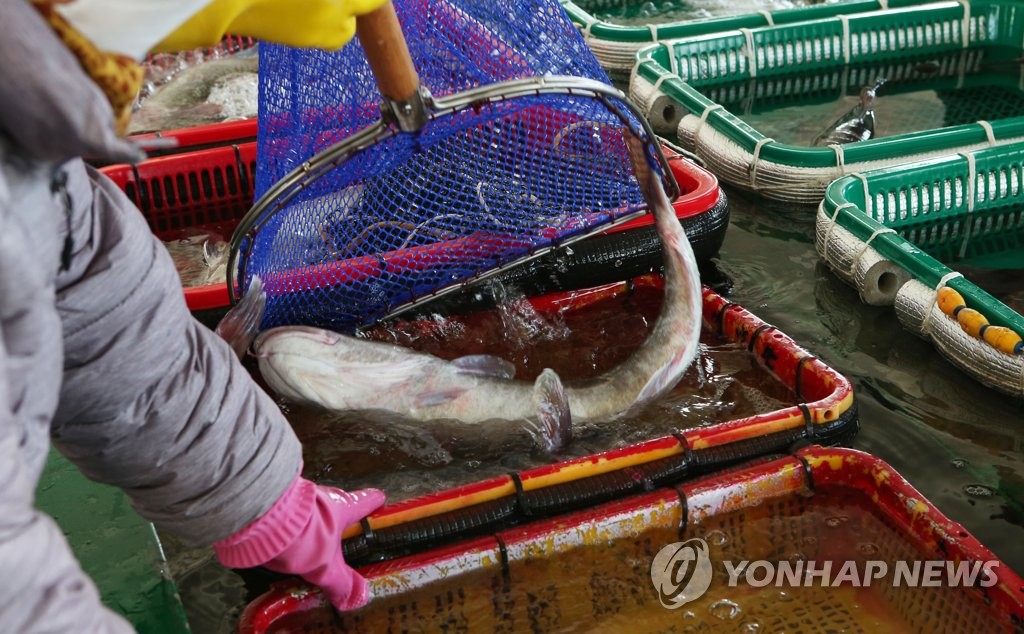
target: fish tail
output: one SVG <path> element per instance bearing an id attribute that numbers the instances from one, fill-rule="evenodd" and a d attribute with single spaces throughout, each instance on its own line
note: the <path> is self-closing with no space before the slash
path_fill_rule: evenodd
<path id="1" fill-rule="evenodd" d="M 572 440 L 572 419 L 567 395 L 560 378 L 553 370 L 545 369 L 537 378 L 534 385 L 534 403 L 536 407 L 540 430 L 545 448 L 550 452 L 556 453 L 565 449 Z"/>
<path id="2" fill-rule="evenodd" d="M 240 301 L 221 319 L 215 330 L 216 334 L 226 341 L 239 358 L 243 358 L 258 332 L 265 312 L 266 296 L 261 280 L 258 276 L 254 276 L 247 291 Z"/>

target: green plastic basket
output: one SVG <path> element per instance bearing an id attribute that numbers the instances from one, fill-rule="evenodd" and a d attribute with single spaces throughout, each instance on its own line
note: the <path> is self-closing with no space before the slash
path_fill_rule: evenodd
<path id="1" fill-rule="evenodd" d="M 1016 143 L 844 176 L 830 185 L 819 208 L 816 225 L 816 247 L 820 256 L 840 278 L 857 288 L 864 302 L 894 306 L 902 326 L 933 342 L 944 356 L 979 381 L 1014 396 L 1024 396 L 1024 345 L 1000 347 L 991 343 L 997 330 L 976 332 L 977 327 L 985 323 L 1006 328 L 1024 338 L 1024 317 L 938 260 L 957 262 L 1002 255 L 1024 270 L 1024 143 Z M 944 294 L 957 300 L 942 307 L 940 300 Z M 971 317 L 971 311 L 952 312 L 958 304 L 977 312 Z M 948 294 L 946 286 L 960 295 Z"/>
<path id="2" fill-rule="evenodd" d="M 591 12 L 603 4 L 600 0 L 560 0 L 563 7 L 582 32 L 588 44 L 601 64 L 612 76 L 629 74 L 634 65 L 639 50 L 653 43 L 736 29 L 786 24 L 808 20 L 889 8 L 925 4 L 930 0 L 853 0 L 837 4 L 823 4 L 779 10 L 679 21 L 660 21 L 657 15 L 651 17 L 652 23 L 641 26 L 619 24 L 598 18 Z M 617 6 L 642 5 L 648 0 L 619 0 Z"/>
<path id="3" fill-rule="evenodd" d="M 631 82 L 631 95 L 658 130 L 674 130 L 684 148 L 696 152 L 720 179 L 782 201 L 818 203 L 828 183 L 843 174 L 1024 139 L 1024 118 L 1020 114 L 1021 77 L 1017 62 L 1024 33 L 1024 15 L 1019 2 L 1006 0 L 990 2 L 944 2 L 805 21 L 786 25 L 727 31 L 650 46 L 640 51 Z M 996 87 L 1015 98 L 1014 109 L 1001 102 L 982 103 L 961 99 L 957 115 L 973 122 L 826 147 L 810 147 L 776 142 L 736 116 L 744 104 L 756 99 L 761 107 L 796 106 L 834 102 L 839 97 L 858 94 L 860 88 L 880 76 L 888 79 L 882 96 L 926 90 L 954 90 L 1002 82 Z M 997 76 L 984 72 L 999 62 L 1017 73 Z M 974 121 L 978 107 L 990 109 L 989 121 Z"/>

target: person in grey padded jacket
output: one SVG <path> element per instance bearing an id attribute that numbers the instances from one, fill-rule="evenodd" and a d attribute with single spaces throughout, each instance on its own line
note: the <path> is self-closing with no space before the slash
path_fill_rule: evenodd
<path id="1" fill-rule="evenodd" d="M 139 159 L 138 150 L 115 135 L 111 105 L 27 0 L 4 0 L 0 5 L 0 481 L 0 632 L 116 632 L 132 630 L 123 619 L 101 606 L 96 589 L 77 564 L 56 523 L 34 508 L 34 492 L 51 443 L 91 479 L 121 487 L 142 516 L 191 544 L 213 544 L 222 563 L 239 567 L 261 565 L 320 584 L 327 598 L 342 610 L 357 607 L 368 600 L 367 582 L 344 563 L 340 549 L 340 532 L 383 503 L 383 493 L 371 489 L 350 494 L 301 479 L 301 447 L 275 403 L 256 386 L 226 344 L 191 318 L 184 303 L 177 274 L 165 249 L 151 234 L 141 214 L 112 183 L 76 157 L 94 156 L 117 160 Z"/>

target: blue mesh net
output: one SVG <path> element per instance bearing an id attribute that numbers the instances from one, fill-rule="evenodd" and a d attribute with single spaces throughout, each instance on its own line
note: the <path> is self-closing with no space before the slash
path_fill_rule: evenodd
<path id="1" fill-rule="evenodd" d="M 391 129 L 364 148 L 351 151 L 250 220 L 239 244 L 239 276 L 244 290 L 254 274 L 261 277 L 269 297 L 263 328 L 287 324 L 315 325 L 345 332 L 373 323 L 399 307 L 647 209 L 634 169 L 635 161 L 657 162 L 659 152 L 636 112 L 613 95 L 570 94 L 563 92 L 477 101 L 469 107 L 434 114 L 421 132 L 406 133 Z M 394 2 L 422 85 L 438 98 L 507 80 L 556 74 L 608 81 L 557 0 L 515 0 L 498 3 L 401 0 Z M 302 163 L 381 119 L 379 93 L 357 40 L 335 53 L 261 45 L 257 198 Z M 647 156 L 637 157 L 633 138 L 640 140 Z"/>

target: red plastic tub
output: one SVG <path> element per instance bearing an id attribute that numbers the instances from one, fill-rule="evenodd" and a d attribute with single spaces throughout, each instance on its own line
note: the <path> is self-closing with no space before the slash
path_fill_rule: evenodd
<path id="1" fill-rule="evenodd" d="M 253 204 L 256 161 L 256 142 L 221 145 L 150 158 L 136 165 L 118 164 L 104 167 L 100 170 L 115 182 L 142 211 L 155 235 L 162 239 L 173 239 L 181 229 L 215 226 L 232 229 Z M 644 273 L 661 264 L 660 249 L 653 228 L 653 217 L 648 214 L 624 225 L 575 244 L 581 266 L 565 268 L 564 257 L 556 275 L 543 258 L 515 275 L 527 294 L 537 294 L 557 289 L 545 287 L 530 288 L 530 278 L 548 280 L 561 275 L 560 288 L 583 288 Z M 666 150 L 673 172 L 682 192 L 673 205 L 689 236 L 699 260 L 708 259 L 717 253 L 728 225 L 728 206 L 715 177 L 709 172 Z M 187 304 L 192 311 L 225 309 L 231 304 L 225 282 L 184 289 Z M 230 136 L 231 123 L 175 132 L 182 141 L 201 146 L 217 142 L 218 135 Z M 628 260 L 613 268 L 596 266 L 588 250 L 598 253 L 598 261 Z M 254 124 L 237 122 L 239 128 Z"/>
<path id="2" fill-rule="evenodd" d="M 344 550 L 350 562 L 375 561 L 476 534 L 501 523 L 515 523 L 589 505 L 651 488 L 775 451 L 784 451 L 795 443 L 840 444 L 850 442 L 860 427 L 852 388 L 847 379 L 807 352 L 782 332 L 706 287 L 703 291 L 703 330 L 717 338 L 743 346 L 763 370 L 790 390 L 793 405 L 759 414 L 691 429 L 619 449 L 524 470 L 435 494 L 389 505 L 371 516 L 364 525 L 369 531 L 354 528 L 345 533 Z M 551 294 L 529 300 L 539 314 L 567 313 L 613 297 L 628 295 L 644 287 L 661 287 L 661 276 L 650 275 L 623 282 L 584 290 Z M 417 332 L 424 334 L 438 322 L 425 319 Z"/>

